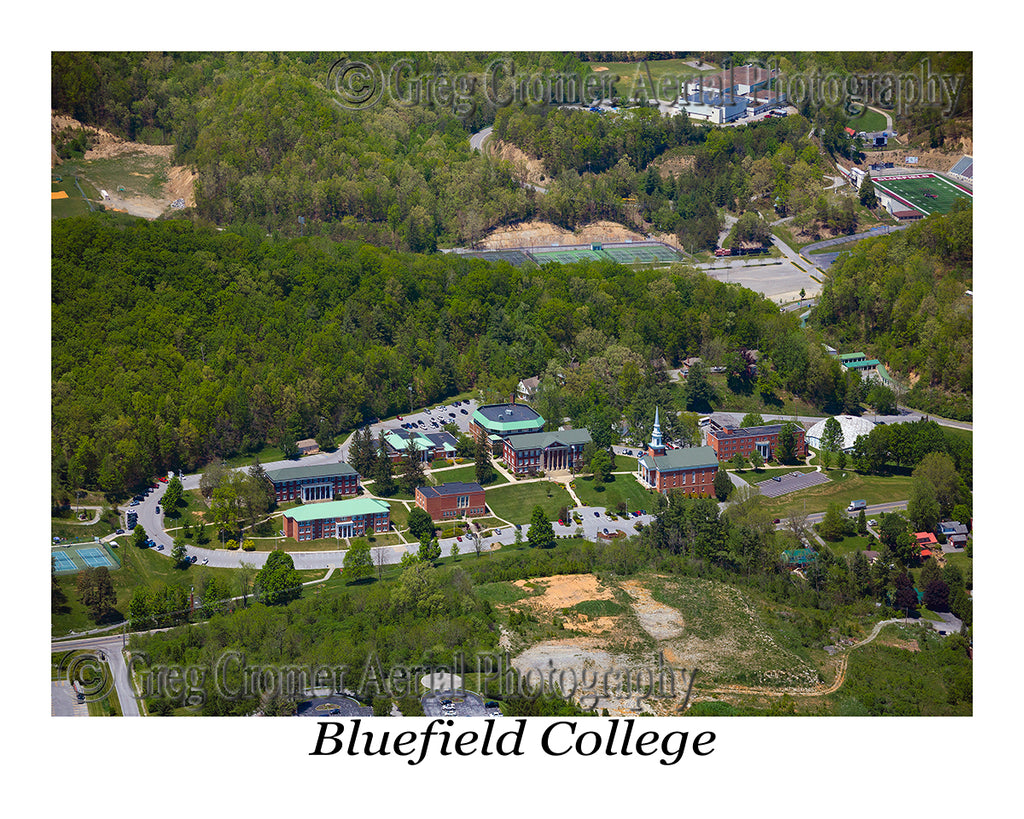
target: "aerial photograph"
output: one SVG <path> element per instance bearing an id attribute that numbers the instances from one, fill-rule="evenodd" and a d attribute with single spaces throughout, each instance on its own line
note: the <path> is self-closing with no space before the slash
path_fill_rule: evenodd
<path id="1" fill-rule="evenodd" d="M 972 717 L 973 661 L 973 54 L 969 51 L 130 51 L 50 52 L 50 365 L 51 717 L 292 717 L 312 747 L 317 719 L 374 730 L 380 717 L 428 717 L 454 732 L 477 716 L 506 731 L 526 716 L 588 722 L 662 716 L 678 730 L 728 732 L 732 717 Z"/>

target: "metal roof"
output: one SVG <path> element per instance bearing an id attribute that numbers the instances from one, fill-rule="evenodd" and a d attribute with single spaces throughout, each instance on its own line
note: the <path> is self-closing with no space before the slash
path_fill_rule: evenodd
<path id="1" fill-rule="evenodd" d="M 649 469 L 656 469 L 661 472 L 707 467 L 718 467 L 719 461 L 714 449 L 708 446 L 688 447 L 669 451 L 663 456 L 644 455 L 638 460 Z"/>
<path id="2" fill-rule="evenodd" d="M 298 480 L 309 478 L 323 478 L 337 476 L 348 476 L 357 474 L 356 470 L 344 461 L 331 463 L 279 467 L 265 470 L 266 475 L 275 483 Z"/>
<path id="3" fill-rule="evenodd" d="M 507 439 L 508 444 L 515 450 L 542 448 L 546 448 L 557 443 L 567 446 L 585 444 L 591 441 L 590 431 L 586 429 L 573 429 L 560 431 L 531 433 L 514 436 Z"/>
<path id="4" fill-rule="evenodd" d="M 443 496 L 448 496 L 462 494 L 468 494 L 485 491 L 479 483 L 461 482 L 450 482 L 435 486 L 425 486 L 417 487 L 417 491 L 426 497 Z"/>
<path id="5" fill-rule="evenodd" d="M 331 518 L 349 518 L 364 515 L 379 514 L 389 512 L 390 508 L 389 504 L 372 498 L 359 497 L 350 499 L 308 504 L 285 511 L 284 516 L 299 522 L 303 522 Z"/>

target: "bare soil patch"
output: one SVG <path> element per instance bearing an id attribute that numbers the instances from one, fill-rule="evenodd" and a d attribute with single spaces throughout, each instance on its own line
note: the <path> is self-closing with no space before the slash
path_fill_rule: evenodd
<path id="1" fill-rule="evenodd" d="M 644 629 L 656 640 L 662 640 L 674 638 L 682 635 L 685 624 L 679 611 L 671 607 L 655 601 L 648 590 L 636 580 L 623 581 L 620 585 L 632 598 L 631 606 Z"/>
<path id="2" fill-rule="evenodd" d="M 618 223 L 604 220 L 585 225 L 574 232 L 545 221 L 535 220 L 497 229 L 477 243 L 481 249 L 500 249 L 552 245 L 583 244 L 594 242 L 615 242 L 631 240 L 636 241 L 644 239 L 643 235 Z"/>
<path id="3" fill-rule="evenodd" d="M 56 133 L 66 128 L 81 129 L 91 134 L 92 146 L 84 155 L 80 170 L 82 177 L 88 179 L 98 190 L 106 189 L 110 197 L 102 203 L 108 209 L 153 219 L 163 214 L 176 199 L 183 199 L 186 207 L 195 207 L 194 185 L 197 174 L 183 166 L 170 165 L 173 149 L 172 145 L 152 145 L 124 140 L 103 129 L 85 125 L 70 117 L 51 113 L 51 132 Z M 153 157 L 165 179 L 160 196 L 118 191 L 118 187 L 106 174 L 111 166 L 108 162 L 101 171 L 90 167 L 90 163 L 107 160 L 129 159 L 133 157 Z M 126 175 L 151 179 L 155 174 L 126 170 Z M 52 146 L 51 163 L 60 162 Z"/>
<path id="4" fill-rule="evenodd" d="M 537 608 L 554 611 L 569 607 L 590 600 L 611 600 L 614 596 L 610 589 L 602 585 L 594 574 L 579 574 L 577 575 L 565 575 L 527 580 L 514 581 L 513 585 L 528 591 L 539 586 L 545 587 L 543 594 L 531 597 L 523 601 Z"/>
<path id="5" fill-rule="evenodd" d="M 550 184 L 550 179 L 544 165 L 543 160 L 532 157 L 513 144 L 499 140 L 494 140 L 491 144 L 492 154 L 500 159 L 511 163 L 516 170 L 515 177 L 518 182 L 542 186 Z"/>

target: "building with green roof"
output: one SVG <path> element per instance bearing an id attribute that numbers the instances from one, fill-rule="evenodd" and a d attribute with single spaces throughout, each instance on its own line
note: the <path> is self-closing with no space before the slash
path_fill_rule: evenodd
<path id="1" fill-rule="evenodd" d="M 472 414 L 470 422 L 470 431 L 473 437 L 496 435 L 502 438 L 512 435 L 542 432 L 546 420 L 528 405 L 519 403 L 505 403 L 479 406 Z"/>
<path id="2" fill-rule="evenodd" d="M 343 461 L 333 463 L 285 466 L 264 469 L 265 474 L 273 486 L 277 502 L 279 503 L 295 500 L 307 501 L 330 500 L 337 496 L 356 495 L 359 491 L 358 475 L 355 469 Z"/>
<path id="3" fill-rule="evenodd" d="M 645 453 L 638 459 L 637 478 L 641 485 L 662 492 L 679 491 L 691 496 L 712 496 L 714 492 L 714 477 L 718 469 L 718 456 L 711 446 L 675 448 L 670 448 L 664 444 L 660 427 L 660 415 L 657 409 L 651 441 Z"/>
<path id="4" fill-rule="evenodd" d="M 385 532 L 390 528 L 390 507 L 388 503 L 373 498 L 359 497 L 350 499 L 303 505 L 283 512 L 284 535 L 299 541 L 312 540 L 322 538 L 349 538 L 372 533 Z"/>
<path id="5" fill-rule="evenodd" d="M 512 472 L 519 475 L 542 471 L 578 470 L 582 463 L 582 454 L 584 446 L 592 440 L 588 429 L 571 429 L 548 432 L 527 433 L 504 438 L 502 459 Z"/>

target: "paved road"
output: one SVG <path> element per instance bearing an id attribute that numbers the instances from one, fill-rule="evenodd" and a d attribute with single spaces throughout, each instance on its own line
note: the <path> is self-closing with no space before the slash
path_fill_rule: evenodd
<path id="1" fill-rule="evenodd" d="M 476 133 L 471 135 L 470 140 L 470 149 L 474 151 L 482 151 L 482 147 L 484 142 L 491 134 L 493 130 L 493 126 L 489 126 Z"/>
<path id="2" fill-rule="evenodd" d="M 107 663 L 112 678 L 109 682 L 115 686 L 122 710 L 123 716 L 141 716 L 134 692 L 130 684 L 127 665 L 121 650 L 123 638 L 121 634 L 110 636 L 96 636 L 78 639 L 52 642 L 50 652 L 56 652 L 80 649 L 88 650 Z"/>

